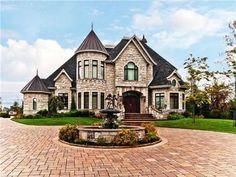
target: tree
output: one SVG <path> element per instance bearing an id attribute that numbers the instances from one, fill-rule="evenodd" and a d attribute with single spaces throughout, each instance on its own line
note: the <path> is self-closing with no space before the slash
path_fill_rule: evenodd
<path id="1" fill-rule="evenodd" d="M 192 53 L 191 55 L 190 53 L 190 57 L 186 60 L 184 64 L 184 68 L 187 69 L 188 74 L 187 81 L 188 79 L 188 83 L 186 85 L 190 92 L 187 98 L 187 103 L 188 101 L 191 105 L 192 103 L 192 109 L 193 123 L 195 123 L 195 112 L 196 106 L 201 106 L 203 101 L 200 99 L 198 98 L 204 98 L 201 96 L 204 96 L 200 91 L 198 88 L 198 84 L 201 80 L 206 79 L 204 80 L 209 80 L 209 76 L 210 77 L 214 76 L 212 72 L 209 72 L 209 67 L 207 63 L 206 64 L 207 58 L 208 57 L 193 57 Z"/>
<path id="2" fill-rule="evenodd" d="M 12 106 L 10 106 L 10 110 L 16 112 L 17 114 L 21 114 L 22 112 L 22 107 L 18 105 L 20 104 L 16 101 L 15 100 Z"/>
<path id="3" fill-rule="evenodd" d="M 211 110 L 219 110 L 221 112 L 225 112 L 228 107 L 228 103 L 227 103 L 229 99 L 230 93 L 230 86 L 225 84 L 226 83 L 219 83 L 215 80 L 212 85 L 205 88 L 206 91 L 209 96 L 210 100 L 210 106 Z"/>
<path id="4" fill-rule="evenodd" d="M 226 56 L 226 61 L 230 69 L 228 70 L 227 74 L 231 74 L 234 78 L 235 97 L 236 99 L 236 20 L 235 20 L 229 24 L 229 29 L 231 30 L 230 34 L 226 35 L 225 38 L 226 43 L 227 47 L 226 52 L 225 50 Z"/>
<path id="5" fill-rule="evenodd" d="M 71 109 L 71 111 L 72 111 L 76 110 L 76 106 L 74 96 L 72 95 Z"/>
<path id="6" fill-rule="evenodd" d="M 50 98 L 49 103 L 48 107 L 49 105 L 49 113 L 55 114 L 56 112 L 57 114 L 57 110 L 63 109 L 63 105 L 64 106 L 62 101 L 56 96 L 52 96 L 54 97 Z"/>

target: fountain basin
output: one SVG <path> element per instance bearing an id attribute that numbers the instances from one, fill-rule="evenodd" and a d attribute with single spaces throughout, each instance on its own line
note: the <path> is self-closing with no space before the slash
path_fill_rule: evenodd
<path id="1" fill-rule="evenodd" d="M 133 131 L 137 133 L 139 139 L 142 140 L 145 136 L 145 128 L 140 126 L 119 126 L 119 128 L 117 129 L 105 129 L 98 126 L 83 126 L 78 128 L 79 132 L 79 138 L 85 141 L 89 141 L 94 142 L 96 143 L 98 139 L 102 138 L 106 140 L 109 143 L 111 143 L 114 139 L 115 136 L 124 129 L 128 129 Z"/>

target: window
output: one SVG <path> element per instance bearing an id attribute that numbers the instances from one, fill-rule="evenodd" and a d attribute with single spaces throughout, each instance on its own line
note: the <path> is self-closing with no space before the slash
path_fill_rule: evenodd
<path id="1" fill-rule="evenodd" d="M 172 86 L 175 87 L 177 83 L 175 79 L 173 80 L 172 81 Z"/>
<path id="2" fill-rule="evenodd" d="M 138 68 L 133 62 L 130 62 L 125 66 L 124 71 L 124 80 L 138 80 Z"/>
<path id="3" fill-rule="evenodd" d="M 92 78 L 98 78 L 98 61 L 97 60 L 93 60 L 92 63 Z"/>
<path id="4" fill-rule="evenodd" d="M 100 102 L 101 106 L 101 109 L 104 109 L 104 93 L 101 93 L 101 98 Z"/>
<path id="5" fill-rule="evenodd" d="M 105 77 L 104 66 L 104 62 L 101 62 L 101 71 L 100 69 L 101 75 L 101 79 L 104 79 Z"/>
<path id="6" fill-rule="evenodd" d="M 179 94 L 177 93 L 170 93 L 170 109 L 179 109 Z"/>
<path id="7" fill-rule="evenodd" d="M 58 96 L 61 101 L 62 101 L 63 105 L 63 109 L 68 109 L 68 93 L 58 93 Z"/>
<path id="8" fill-rule="evenodd" d="M 37 99 L 35 98 L 33 98 L 33 110 L 37 110 Z"/>
<path id="9" fill-rule="evenodd" d="M 164 107 L 164 93 L 156 93 L 155 98 L 155 105 L 157 109 L 164 109 L 165 105 Z"/>
<path id="10" fill-rule="evenodd" d="M 97 109 L 98 100 L 98 96 L 97 92 L 92 92 L 92 109 Z"/>
<path id="11" fill-rule="evenodd" d="M 89 92 L 84 92 L 84 109 L 89 109 Z"/>
<path id="12" fill-rule="evenodd" d="M 183 92 L 182 97 L 182 108 L 184 111 L 185 107 L 185 94 Z"/>
<path id="13" fill-rule="evenodd" d="M 78 64 L 78 79 L 81 79 L 82 77 L 82 72 L 81 65 L 81 61 L 79 61 Z"/>
<path id="14" fill-rule="evenodd" d="M 81 109 L 81 93 L 78 93 L 78 109 Z"/>
<path id="15" fill-rule="evenodd" d="M 89 78 L 89 60 L 85 60 L 84 63 L 84 78 Z"/>

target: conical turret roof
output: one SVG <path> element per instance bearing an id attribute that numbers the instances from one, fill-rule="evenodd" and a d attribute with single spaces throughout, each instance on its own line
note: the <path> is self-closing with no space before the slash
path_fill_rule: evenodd
<path id="1" fill-rule="evenodd" d="M 87 52 L 91 51 L 100 52 L 105 54 L 108 55 L 108 52 L 107 51 L 100 40 L 99 39 L 96 34 L 93 30 L 93 28 L 84 40 L 80 46 L 75 52 L 76 53 Z"/>
<path id="2" fill-rule="evenodd" d="M 44 83 L 37 74 L 21 91 L 21 93 L 45 93 L 50 94 L 50 92 L 47 87 Z"/>

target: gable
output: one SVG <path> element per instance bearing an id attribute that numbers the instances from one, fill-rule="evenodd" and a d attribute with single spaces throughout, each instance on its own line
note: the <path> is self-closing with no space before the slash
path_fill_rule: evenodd
<path id="1" fill-rule="evenodd" d="M 119 45 L 120 43 L 117 45 L 119 48 L 119 50 L 116 50 L 116 48 L 114 48 L 114 53 L 112 53 L 114 58 L 112 59 L 114 63 L 118 58 L 119 58 L 121 54 L 125 51 L 130 44 L 133 44 L 137 50 L 138 50 L 140 54 L 148 64 L 155 64 L 153 65 L 157 64 L 155 62 L 149 54 L 142 45 L 135 35 L 127 41 L 124 42 L 124 40 L 121 44 L 123 45 Z"/>

